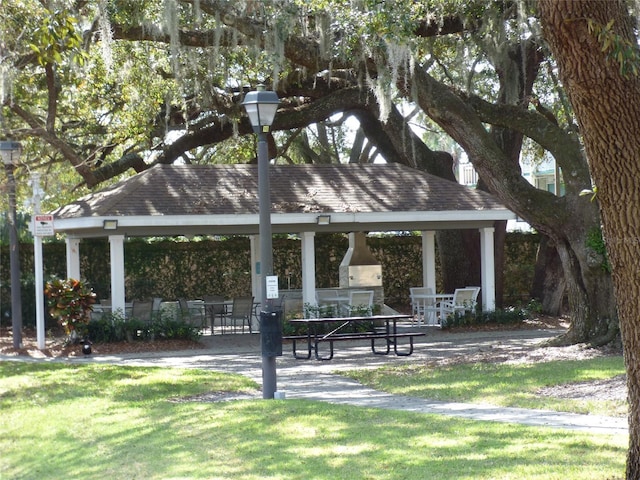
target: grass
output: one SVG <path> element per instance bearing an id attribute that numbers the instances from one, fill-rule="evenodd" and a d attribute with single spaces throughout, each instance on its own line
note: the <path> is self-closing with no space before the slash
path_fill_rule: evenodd
<path id="1" fill-rule="evenodd" d="M 384 367 L 372 370 L 361 370 L 346 372 L 348 376 L 379 390 L 393 393 L 437 400 L 476 403 L 487 403 L 501 406 L 546 409 L 566 412 L 623 416 L 627 414 L 627 401 L 564 399 L 539 396 L 536 392 L 541 388 L 569 383 L 609 379 L 626 372 L 621 357 L 605 357 L 575 361 L 557 361 L 522 364 L 484 363 L 464 364 L 449 366 L 410 365 Z"/>
<path id="2" fill-rule="evenodd" d="M 201 370 L 112 366 L 108 365 L 0 362 L 0 477 L 14 480 L 50 478 L 127 480 L 136 479 L 411 479 L 418 478 L 457 479 L 610 479 L 623 477 L 627 436 L 593 435 L 568 431 L 467 420 L 405 412 L 342 406 L 299 400 L 274 401 L 254 400 L 208 403 L 176 400 L 208 392 L 247 391 L 257 387 L 253 382 L 242 377 Z"/>

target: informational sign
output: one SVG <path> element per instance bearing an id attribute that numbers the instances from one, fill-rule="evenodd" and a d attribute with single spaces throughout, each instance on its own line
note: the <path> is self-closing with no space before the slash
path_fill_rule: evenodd
<path id="1" fill-rule="evenodd" d="M 54 236 L 54 224 L 53 215 L 47 214 L 38 214 L 34 216 L 34 236 Z"/>
<path id="2" fill-rule="evenodd" d="M 278 288 L 278 276 L 266 276 L 266 299 L 276 299 L 279 297 Z"/>

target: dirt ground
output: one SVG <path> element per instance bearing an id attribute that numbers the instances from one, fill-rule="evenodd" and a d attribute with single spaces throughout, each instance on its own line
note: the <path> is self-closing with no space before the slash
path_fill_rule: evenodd
<path id="1" fill-rule="evenodd" d="M 488 363 L 530 363 L 557 360 L 577 360 L 612 355 L 620 355 L 621 351 L 612 347 L 594 349 L 583 345 L 575 345 L 563 347 L 512 348 L 499 345 L 490 349 L 462 357 L 453 357 L 435 361 L 440 364 L 490 362 Z M 23 348 L 14 350 L 10 328 L 0 328 L 0 355 L 11 356 L 25 356 L 33 358 L 53 358 L 82 356 L 81 345 L 65 345 L 64 338 L 59 332 L 49 332 L 46 342 L 47 348 L 41 351 L 37 348 L 36 333 L 32 330 L 25 330 L 23 334 Z M 624 374 L 612 379 L 604 381 L 575 383 L 546 388 L 539 391 L 540 395 L 564 398 L 589 399 L 626 399 L 626 379 Z M 205 347 L 201 342 L 183 340 L 162 340 L 153 342 L 121 342 L 105 344 L 92 344 L 92 351 L 96 354 L 113 354 L 187 350 L 196 350 Z M 541 317 L 517 326 L 495 326 L 459 329 L 454 330 L 462 333 L 479 330 L 505 330 L 517 328 L 554 328 L 567 326 L 566 319 L 549 317 Z"/>

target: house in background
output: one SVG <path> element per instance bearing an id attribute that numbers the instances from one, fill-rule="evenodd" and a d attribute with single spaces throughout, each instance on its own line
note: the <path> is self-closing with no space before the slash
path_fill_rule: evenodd
<path id="1" fill-rule="evenodd" d="M 560 196 L 565 196 L 565 187 L 561 172 L 552 158 L 549 158 L 538 164 L 521 163 L 523 177 L 531 184 L 537 188 L 554 194 L 558 191 Z M 478 181 L 478 175 L 471 163 L 464 156 L 458 164 L 457 176 L 459 184 L 475 188 Z M 510 231 L 527 231 L 531 230 L 530 225 L 519 217 L 517 219 L 508 221 L 507 229 Z"/>

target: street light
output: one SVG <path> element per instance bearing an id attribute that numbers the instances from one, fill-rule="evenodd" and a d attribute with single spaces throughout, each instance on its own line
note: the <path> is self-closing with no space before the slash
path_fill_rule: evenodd
<path id="1" fill-rule="evenodd" d="M 16 349 L 22 348 L 22 319 L 21 296 L 20 273 L 19 244 L 18 239 L 16 219 L 16 188 L 14 174 L 14 168 L 19 160 L 22 148 L 20 143 L 11 141 L 0 141 L 0 153 L 8 177 L 9 197 L 9 204 L 8 221 L 9 225 L 10 261 L 11 306 L 12 322 L 12 331 L 13 347 Z"/>
<path id="2" fill-rule="evenodd" d="M 271 208 L 269 178 L 269 164 L 267 138 L 266 134 L 270 131 L 278 106 L 280 102 L 276 93 L 272 91 L 266 91 L 264 85 L 259 85 L 256 91 L 247 93 L 242 104 L 245 108 L 258 139 L 258 184 L 260 255 L 261 295 L 260 329 L 261 341 L 263 390 L 263 399 L 272 399 L 277 389 L 276 356 L 282 355 L 282 342 L 280 326 L 280 318 L 281 312 L 273 310 L 273 300 L 267 292 L 267 285 L 268 277 L 273 277 L 273 263 L 272 240 L 270 212 Z"/>

